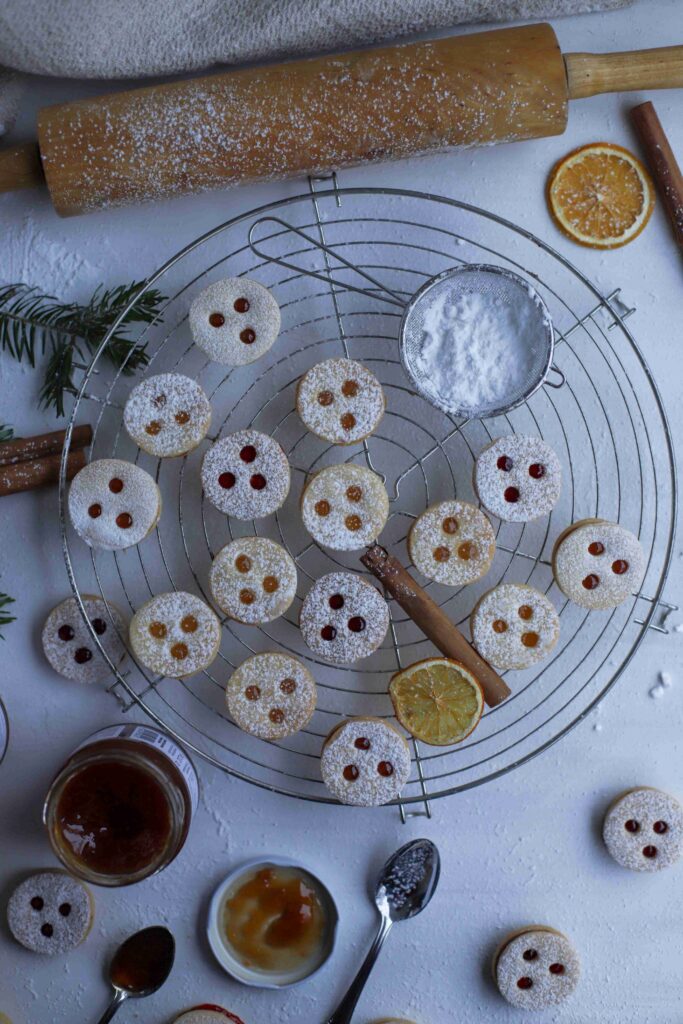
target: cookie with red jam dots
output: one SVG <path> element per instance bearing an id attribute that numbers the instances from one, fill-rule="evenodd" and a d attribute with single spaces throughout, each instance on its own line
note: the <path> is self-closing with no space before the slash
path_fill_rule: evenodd
<path id="1" fill-rule="evenodd" d="M 499 992 L 510 1004 L 519 1009 L 536 1010 L 548 1009 L 561 1004 L 574 992 L 580 978 L 580 965 L 577 953 L 572 943 L 562 933 L 545 926 L 534 925 L 519 930 L 506 937 L 499 947 L 494 958 L 493 973 Z"/>
<path id="2" fill-rule="evenodd" d="M 237 519 L 246 521 L 264 517 L 274 512 L 282 506 L 289 492 L 291 475 L 287 458 L 279 443 L 266 434 L 249 428 L 231 434 L 215 443 L 206 453 L 202 462 L 201 477 L 204 491 L 209 501 L 220 511 Z"/>
<path id="3" fill-rule="evenodd" d="M 253 655 L 242 663 L 229 679 L 226 689 L 226 699 L 229 713 L 240 728 L 250 734 L 266 740 L 278 740 L 294 734 L 306 726 L 312 717 L 316 707 L 317 693 L 315 681 L 306 667 L 297 659 L 285 654 L 270 652 Z"/>
<path id="4" fill-rule="evenodd" d="M 362 364 L 354 360 L 338 358 L 331 358 L 312 367 L 301 379 L 297 389 L 296 404 L 299 415 L 305 426 L 318 437 L 334 444 L 352 444 L 361 441 L 374 432 L 384 414 L 385 400 L 382 388 L 376 377 Z"/>
<path id="5" fill-rule="evenodd" d="M 235 540 L 224 546 L 213 561 L 209 579 L 212 595 L 219 608 L 233 619 L 248 624 L 258 624 L 272 621 L 281 615 L 289 608 L 296 594 L 297 574 L 295 563 L 287 551 L 279 544 L 269 539 L 260 537 L 250 537 Z"/>
<path id="6" fill-rule="evenodd" d="M 82 540 L 92 547 L 110 550 L 121 550 L 138 544 L 155 528 L 161 513 L 161 493 L 154 479 L 143 469 L 126 461 L 113 459 L 101 459 L 88 464 L 74 477 L 69 491 L 68 506 L 72 525 Z"/>
<path id="7" fill-rule="evenodd" d="M 222 279 L 208 286 L 192 302 L 189 312 L 189 323 L 194 342 L 210 359 L 222 364 L 235 367 L 255 362 L 272 347 L 280 331 L 281 319 L 279 306 L 271 292 L 257 281 L 243 277 Z"/>
<path id="8" fill-rule="evenodd" d="M 558 457 L 550 446 L 540 438 L 531 436 L 509 435 L 496 439 L 479 454 L 474 467 L 474 486 L 482 505 L 492 514 L 502 520 L 514 522 L 527 522 L 549 514 L 559 499 L 561 487 L 561 467 Z"/>
<path id="9" fill-rule="evenodd" d="M 61 602 L 49 614 L 42 631 L 42 646 L 47 659 L 55 671 L 65 678 L 87 684 L 96 683 L 107 679 L 111 673 L 110 667 L 104 660 L 83 620 L 80 608 L 75 598 L 71 597 Z M 111 662 L 118 666 L 126 656 L 126 648 L 122 638 L 127 632 L 127 623 L 118 608 L 93 595 L 83 595 L 82 600 L 90 623 Z"/>
<path id="10" fill-rule="evenodd" d="M 590 610 L 615 608 L 640 589 L 646 568 L 644 552 L 636 536 L 619 524 L 597 519 L 585 519 L 573 524 L 564 531 L 555 543 L 552 561 L 555 580 L 564 594 L 575 603 Z"/>
<path id="11" fill-rule="evenodd" d="M 313 476 L 304 489 L 301 501 L 302 516 L 305 527 L 318 543 L 335 550 L 355 550 L 371 544 L 381 533 L 389 514 L 389 501 L 385 486 L 378 474 L 363 466 L 349 463 L 324 468 Z"/>
<path id="12" fill-rule="evenodd" d="M 473 609 L 470 620 L 472 636 L 474 645 L 485 660 L 500 670 L 526 669 L 547 657 L 555 646 L 560 635 L 560 620 L 553 604 L 544 594 L 525 584 L 501 584 L 483 595 Z"/>
<path id="13" fill-rule="evenodd" d="M 142 381 L 133 389 L 125 405 L 123 416 L 124 425 L 130 437 L 141 449 L 158 458 L 181 456 L 196 448 L 205 437 L 210 427 L 212 412 L 207 396 L 199 384 L 187 376 L 174 373 L 168 373 L 155 376 Z"/>
<path id="14" fill-rule="evenodd" d="M 229 1024 L 243 1024 L 242 1020 L 234 1014 L 227 1010 L 215 1004 L 202 1004 L 184 1012 L 174 1020 L 173 1024 Z"/>
<path id="15" fill-rule="evenodd" d="M 136 658 L 154 674 L 174 678 L 184 678 L 207 668 L 217 656 L 221 638 L 220 622 L 212 610 L 198 596 L 185 592 L 175 591 L 155 596 L 147 602 L 136 612 L 131 621 L 129 633 L 131 647 Z"/>
<path id="16" fill-rule="evenodd" d="M 79 880 L 60 870 L 39 872 L 21 882 L 10 897 L 7 908 L 7 917 L 9 928 L 16 941 L 32 952 L 48 955 L 67 953 L 81 944 L 87 937 L 91 929 L 94 917 L 94 903 L 89 889 Z"/>
<path id="17" fill-rule="evenodd" d="M 663 791 L 648 787 L 641 787 L 630 790 L 616 798 L 607 810 L 603 825 L 603 838 L 608 851 L 615 861 L 623 867 L 636 871 L 658 871 L 671 865 L 680 859 L 683 849 L 683 807 L 676 799 Z"/>
<path id="18" fill-rule="evenodd" d="M 495 552 L 495 536 L 489 520 L 477 507 L 464 501 L 450 500 L 431 506 L 418 517 L 411 528 L 408 539 L 409 555 L 416 568 L 429 579 L 450 586 L 460 586 L 474 582 L 484 576 L 491 566 Z"/>
<path id="19" fill-rule="evenodd" d="M 390 723 L 371 717 L 359 717 L 347 720 L 332 730 L 324 743 L 321 755 L 321 773 L 325 784 L 332 795 L 342 803 L 359 806 L 378 806 L 396 799 L 408 780 L 411 770 L 410 750 L 404 737 Z"/>
<path id="20" fill-rule="evenodd" d="M 314 654 L 334 664 L 350 664 L 372 654 L 381 644 L 387 632 L 390 617 L 387 603 L 376 587 L 359 575 L 341 571 L 328 574 L 314 583 L 303 601 L 300 616 L 300 627 L 304 641 Z"/>

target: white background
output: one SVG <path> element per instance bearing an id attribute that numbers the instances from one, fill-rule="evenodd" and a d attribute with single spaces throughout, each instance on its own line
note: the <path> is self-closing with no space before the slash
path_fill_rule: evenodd
<path id="1" fill-rule="evenodd" d="M 443 854 L 443 876 L 438 897 L 423 917 L 395 929 L 358 1012 L 359 1024 L 385 1014 L 406 1015 L 423 1024 L 502 1022 L 521 1018 L 500 999 L 487 977 L 490 952 L 507 929 L 541 921 L 570 934 L 580 951 L 585 973 L 573 1001 L 543 1021 L 673 1024 L 682 1019 L 683 866 L 652 877 L 628 874 L 608 859 L 598 839 L 599 820 L 610 797 L 629 785 L 650 784 L 683 795 L 683 680 L 680 668 L 683 632 L 666 638 L 652 634 L 602 707 L 546 755 L 494 784 L 436 804 L 431 824 L 419 818 L 402 827 L 394 809 L 364 811 L 319 807 L 259 792 L 200 764 L 204 798 L 183 856 L 162 875 L 129 891 L 98 891 L 96 924 L 85 946 L 65 958 L 39 959 L 14 944 L 0 920 L 0 1008 L 17 1024 L 97 1020 L 108 999 L 103 966 L 120 939 L 147 923 L 166 922 L 178 938 L 178 960 L 171 981 L 154 999 L 121 1009 L 120 1021 L 165 1022 L 190 1004 L 205 1001 L 223 1003 L 250 1024 L 323 1023 L 348 983 L 371 936 L 375 917 L 366 895 L 367 881 L 393 847 L 425 832 L 437 841 Z M 683 265 L 660 207 L 642 237 L 625 249 L 604 254 L 576 247 L 557 233 L 546 212 L 542 187 L 553 161 L 576 145 L 603 139 L 637 147 L 625 112 L 645 96 L 595 98 L 573 104 L 566 136 L 344 173 L 341 183 L 414 187 L 479 204 L 528 227 L 568 256 L 607 293 L 618 284 L 638 309 L 630 323 L 662 390 L 678 448 L 683 440 L 681 396 Z M 64 755 L 89 732 L 118 718 L 116 702 L 99 689 L 82 689 L 55 676 L 42 658 L 38 635 L 47 611 L 69 592 L 60 550 L 56 491 L 3 498 L 0 509 L 0 588 L 15 595 L 17 620 L 0 646 L 0 689 L 12 722 L 11 745 L 0 772 L 0 904 L 25 872 L 54 863 L 40 822 L 41 802 L 49 780 Z M 68 299 L 85 298 L 99 281 L 114 284 L 146 275 L 189 240 L 241 210 L 302 189 L 298 183 L 253 188 L 61 221 L 43 193 L 0 196 L 0 282 L 23 280 Z M 207 898 L 232 864 L 272 850 L 301 858 L 320 870 L 335 892 L 343 917 L 335 958 L 317 979 L 285 995 L 245 989 L 227 979 L 211 959 L 203 934 Z M 563 50 L 616 50 L 683 42 L 683 5 L 677 0 L 643 0 L 632 10 L 556 21 Z M 55 427 L 53 416 L 36 412 L 37 375 L 3 357 L 0 361 L 0 418 L 24 435 Z M 104 91 L 101 83 L 32 80 L 14 138 L 30 137 L 36 109 L 50 102 Z M 652 98 L 683 163 L 683 93 L 664 92 Z M 674 603 L 683 593 L 679 544 L 665 594 Z M 660 670 L 670 671 L 674 682 L 659 701 L 648 696 Z M 669 618 L 671 627 L 683 621 L 683 611 Z"/>

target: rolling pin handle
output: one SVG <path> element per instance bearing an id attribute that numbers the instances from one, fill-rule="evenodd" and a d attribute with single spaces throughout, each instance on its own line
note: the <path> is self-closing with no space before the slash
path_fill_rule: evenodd
<path id="1" fill-rule="evenodd" d="M 46 185 L 41 162 L 39 149 L 37 143 L 25 143 L 25 144 L 5 149 L 0 151 L 0 192 L 5 192 L 28 188 L 32 188 Z"/>
<path id="2" fill-rule="evenodd" d="M 583 53 L 569 53 L 564 55 L 567 78 L 568 94 L 570 99 L 585 98 L 600 94 L 638 90 L 661 89 L 683 87 L 683 45 L 644 50 L 603 54 Z"/>

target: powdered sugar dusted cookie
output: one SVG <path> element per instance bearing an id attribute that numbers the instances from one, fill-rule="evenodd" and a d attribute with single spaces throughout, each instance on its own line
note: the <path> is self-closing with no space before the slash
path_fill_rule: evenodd
<path id="1" fill-rule="evenodd" d="M 372 584 L 359 575 L 339 571 L 326 575 L 314 583 L 303 602 L 300 615 L 300 626 L 305 642 L 316 655 L 337 664 L 349 664 L 372 654 L 382 643 L 389 625 L 389 612 L 387 602 Z"/>
<path id="2" fill-rule="evenodd" d="M 561 485 L 561 467 L 558 457 L 550 446 L 538 437 L 515 435 L 509 435 L 496 440 L 482 451 L 476 460 L 474 472 L 474 485 L 480 500 L 488 511 L 502 520 L 518 522 L 526 522 L 549 514 L 559 500 Z"/>
<path id="3" fill-rule="evenodd" d="M 240 520 L 250 520 L 264 517 L 274 512 L 284 503 L 290 488 L 290 467 L 286 456 L 280 445 L 273 438 L 256 430 L 249 429 L 236 432 L 216 442 L 204 456 L 201 473 L 203 487 L 207 497 L 220 511 Z"/>
<path id="4" fill-rule="evenodd" d="M 250 734 L 269 740 L 277 740 L 292 735 L 307 725 L 315 710 L 317 695 L 314 679 L 306 667 L 297 659 L 281 653 L 261 653 L 248 658 L 233 674 L 227 683 L 226 696 L 228 710 L 239 727 Z"/>
<path id="5" fill-rule="evenodd" d="M 194 299 L 189 312 L 189 324 L 195 344 L 214 361 L 231 366 L 240 366 L 256 361 L 271 348 L 280 331 L 281 319 L 279 307 L 272 293 L 257 281 L 243 277 L 222 279 L 207 287 Z"/>
<path id="6" fill-rule="evenodd" d="M 42 631 L 42 646 L 47 659 L 55 671 L 66 678 L 84 683 L 94 683 L 108 678 L 112 671 L 100 654 L 83 620 L 76 598 L 70 597 L 61 602 L 49 614 Z M 113 664 L 117 665 L 125 658 L 126 650 L 122 637 L 126 635 L 127 625 L 120 611 L 113 605 L 93 595 L 83 595 L 82 600 L 89 620 L 99 640 Z"/>
<path id="7" fill-rule="evenodd" d="M 460 586 L 474 582 L 486 574 L 491 566 L 495 552 L 495 537 L 490 522 L 482 512 L 472 504 L 457 500 L 452 500 L 433 505 L 421 514 L 412 526 L 408 540 L 409 554 L 416 568 L 431 580 L 450 586 Z"/>
<path id="8" fill-rule="evenodd" d="M 336 550 L 352 550 L 367 546 L 377 538 L 386 523 L 389 511 L 388 495 L 380 476 L 365 467 L 350 463 L 326 468 L 318 472 L 305 487 L 302 497 L 302 515 L 305 526 L 318 543 Z"/>
<path id="9" fill-rule="evenodd" d="M 198 446 L 207 434 L 211 421 L 211 407 L 207 397 L 200 385 L 189 377 L 174 373 L 168 373 L 155 376 L 142 381 L 132 390 L 124 409 L 124 424 L 129 435 L 138 446 L 152 455 L 160 458 L 184 455 Z"/>
<path id="10" fill-rule="evenodd" d="M 40 871 L 23 881 L 13 892 L 8 902 L 7 915 L 9 928 L 17 942 L 33 952 L 49 955 L 65 953 L 77 947 L 85 940 L 92 926 L 94 911 L 94 904 L 89 890 L 82 882 L 62 871 Z"/>
<path id="11" fill-rule="evenodd" d="M 293 559 L 281 545 L 267 538 L 251 537 L 236 540 L 223 547 L 214 560 L 210 572 L 210 586 L 216 604 L 230 617 L 244 623 L 250 624 L 270 622 L 284 613 L 291 604 L 296 593 L 297 573 Z"/>
<path id="12" fill-rule="evenodd" d="M 184 678 L 208 667 L 217 655 L 221 637 L 220 622 L 212 610 L 198 596 L 185 592 L 174 591 L 156 596 L 144 604 L 135 614 L 130 625 L 130 641 L 132 649 L 139 661 L 155 674 L 175 678 Z"/>
<path id="13" fill-rule="evenodd" d="M 243 1024 L 242 1020 L 228 1010 L 214 1004 L 203 1004 L 185 1012 L 175 1019 L 174 1024 L 227 1024 L 228 1021 L 232 1024 Z"/>
<path id="14" fill-rule="evenodd" d="M 658 871 L 678 861 L 683 851 L 683 809 L 676 799 L 663 791 L 648 787 L 640 787 L 624 793 L 613 802 L 606 813 L 603 826 L 603 839 L 610 854 L 621 866 L 637 871 Z"/>
<path id="15" fill-rule="evenodd" d="M 566 596 L 580 606 L 591 610 L 615 608 L 639 589 L 645 573 L 645 557 L 639 541 L 629 530 L 619 524 L 597 519 L 585 519 L 572 525 L 560 535 L 553 550 L 553 570 L 557 584 Z"/>
<path id="16" fill-rule="evenodd" d="M 354 360 L 333 358 L 313 366 L 300 380 L 297 391 L 297 410 L 305 426 L 320 438 L 335 444 L 350 444 L 363 440 L 375 430 L 384 413 L 385 405 L 384 395 L 379 381 L 364 365 Z"/>
<path id="17" fill-rule="evenodd" d="M 545 658 L 553 649 L 559 637 L 560 629 L 559 617 L 552 603 L 544 594 L 529 586 L 521 584 L 501 584 L 484 595 L 474 607 L 471 617 L 471 628 L 474 645 L 485 660 L 498 669 L 526 669 Z"/>
<path id="18" fill-rule="evenodd" d="M 494 961 L 494 976 L 501 995 L 516 1008 L 531 1010 L 542 1010 L 561 1004 L 573 993 L 579 981 L 580 967 L 578 956 L 571 942 L 562 933 L 543 926 L 530 926 L 509 935 L 499 948 Z"/>
<path id="19" fill-rule="evenodd" d="M 332 731 L 325 741 L 321 756 L 321 772 L 325 784 L 334 797 L 343 803 L 361 806 L 374 806 L 384 804 L 397 798 L 410 776 L 411 766 L 410 752 L 406 741 L 394 727 L 378 718 L 359 717 L 347 720 Z"/>
<path id="20" fill-rule="evenodd" d="M 113 459 L 101 459 L 86 465 L 73 479 L 69 493 L 68 504 L 71 521 L 77 533 L 90 546 L 113 550 L 128 548 L 140 542 L 157 524 L 161 511 L 161 494 L 155 481 L 146 471 L 126 461 Z"/>

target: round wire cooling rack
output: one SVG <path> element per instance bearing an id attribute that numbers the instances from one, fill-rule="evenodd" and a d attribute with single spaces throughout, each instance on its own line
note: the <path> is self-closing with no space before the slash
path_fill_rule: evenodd
<path id="1" fill-rule="evenodd" d="M 208 670 L 185 681 L 154 677 L 133 660 L 115 672 L 112 688 L 126 709 L 138 706 L 185 745 L 234 776 L 288 796 L 331 803 L 318 772 L 322 740 L 345 716 L 393 716 L 386 686 L 394 671 L 433 653 L 433 647 L 393 601 L 388 637 L 375 655 L 342 669 L 317 660 L 302 642 L 297 622 L 302 600 L 313 580 L 338 567 L 361 572 L 360 552 L 343 553 L 320 549 L 303 529 L 298 503 L 308 473 L 343 460 L 366 464 L 385 478 L 392 510 L 380 542 L 407 564 L 406 536 L 412 522 L 430 503 L 454 496 L 476 502 L 471 479 L 475 457 L 492 438 L 511 432 L 541 435 L 559 454 L 564 474 L 561 500 L 548 518 L 524 525 L 493 521 L 498 545 L 493 567 L 483 581 L 458 590 L 419 580 L 452 619 L 467 632 L 470 611 L 483 592 L 503 581 L 529 583 L 549 595 L 560 613 L 561 638 L 550 659 L 528 671 L 506 673 L 512 697 L 486 712 L 474 734 L 455 748 L 432 748 L 413 742 L 413 773 L 400 801 L 401 813 L 430 813 L 429 801 L 484 783 L 530 760 L 578 724 L 612 686 L 666 606 L 661 598 L 673 547 L 676 512 L 675 464 L 670 434 L 658 390 L 625 322 L 630 311 L 615 291 L 606 297 L 564 258 L 527 231 L 485 210 L 437 196 L 394 189 L 340 188 L 310 181 L 310 192 L 243 213 L 189 244 L 146 282 L 168 296 L 160 317 L 140 334 L 151 360 L 144 374 L 177 371 L 197 379 L 210 397 L 214 416 L 209 439 L 185 458 L 157 460 L 137 449 L 122 427 L 122 410 L 132 383 L 123 366 L 113 377 L 102 359 L 115 323 L 84 374 L 67 431 L 82 416 L 95 420 L 91 458 L 126 458 L 153 473 L 162 491 L 164 508 L 158 528 L 136 548 L 114 553 L 87 549 L 65 523 L 65 460 L 62 465 L 60 508 L 66 566 L 77 599 L 94 590 L 129 615 L 153 594 L 175 589 L 194 591 L 211 604 L 207 578 L 213 556 L 233 537 L 258 534 L 281 542 L 295 558 L 299 574 L 298 596 L 284 617 L 259 628 L 224 619 L 220 655 Z M 396 348 L 401 314 L 368 292 L 341 289 L 348 267 L 333 261 L 336 252 L 407 299 L 431 277 L 457 265 L 487 262 L 523 275 L 537 289 L 551 313 L 557 334 L 554 365 L 565 379 L 562 387 L 542 387 L 524 405 L 493 419 L 459 421 L 430 406 L 410 390 Z M 571 522 L 587 516 L 618 521 L 639 535 L 648 563 L 642 590 L 613 611 L 588 613 L 567 601 L 554 583 L 550 560 L 554 539 Z M 282 311 L 282 331 L 272 350 L 255 364 L 231 370 L 208 361 L 191 341 L 187 320 L 188 306 L 199 290 L 218 278 L 251 274 L 274 292 Z M 285 505 L 273 516 L 248 524 L 222 516 L 203 497 L 199 472 L 205 448 L 220 435 L 252 426 L 277 438 L 292 466 L 292 487 Z M 275 649 L 292 652 L 307 663 L 319 684 L 319 706 L 308 728 L 277 745 L 240 732 L 227 715 L 224 686 L 233 669 L 252 653 Z M 337 354 L 360 359 L 381 379 L 388 403 L 377 431 L 363 443 L 348 447 L 329 446 L 306 431 L 295 410 L 296 381 L 314 363 Z M 325 251 L 276 226 L 267 237 L 268 245 L 300 269 L 287 269 L 256 254 L 248 242 L 251 227 L 274 212 L 301 231 L 317 234 Z"/>

